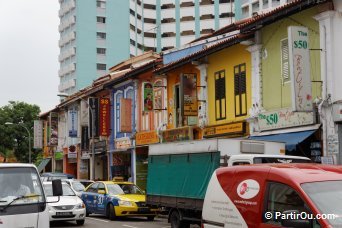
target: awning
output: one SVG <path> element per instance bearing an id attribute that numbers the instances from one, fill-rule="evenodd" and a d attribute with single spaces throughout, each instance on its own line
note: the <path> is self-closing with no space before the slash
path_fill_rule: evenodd
<path id="1" fill-rule="evenodd" d="M 39 164 L 37 168 L 39 173 L 44 169 L 46 165 L 50 162 L 51 158 L 46 158 L 42 160 L 40 164 Z"/>
<path id="2" fill-rule="evenodd" d="M 252 136 L 249 138 L 253 140 L 264 141 L 268 141 L 283 142 L 287 145 L 285 145 L 286 150 L 291 151 L 296 149 L 296 145 L 302 142 L 309 137 L 314 133 L 315 133 L 315 130 L 311 130 L 307 131 L 297 132 L 290 133 L 276 134 L 264 136 Z"/>

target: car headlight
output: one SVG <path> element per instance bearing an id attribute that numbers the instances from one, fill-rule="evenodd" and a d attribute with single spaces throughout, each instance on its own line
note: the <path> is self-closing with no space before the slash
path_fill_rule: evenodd
<path id="1" fill-rule="evenodd" d="M 85 208 L 85 204 L 84 203 L 80 203 L 76 205 L 75 208 L 76 209 L 80 209 Z"/>
<path id="2" fill-rule="evenodd" d="M 132 202 L 130 201 L 119 200 L 118 202 L 120 206 L 133 206 Z"/>

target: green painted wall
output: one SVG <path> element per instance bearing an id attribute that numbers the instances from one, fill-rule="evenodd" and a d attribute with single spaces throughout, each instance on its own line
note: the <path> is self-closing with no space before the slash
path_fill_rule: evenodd
<path id="1" fill-rule="evenodd" d="M 319 24 L 312 16 L 319 14 L 317 6 L 314 8 L 310 9 L 294 15 L 270 25 L 261 30 L 262 36 L 262 46 L 263 44 L 262 53 L 262 79 L 263 107 L 267 110 L 277 109 L 291 107 L 291 82 L 283 83 L 281 77 L 281 49 L 280 40 L 287 38 L 287 30 L 288 26 L 304 26 L 309 28 L 309 49 L 319 49 L 320 45 L 319 32 Z M 320 51 L 314 50 L 310 50 L 311 74 L 311 81 L 321 81 L 320 68 Z M 321 83 L 312 82 L 312 95 L 314 100 L 317 96 L 321 97 Z"/>

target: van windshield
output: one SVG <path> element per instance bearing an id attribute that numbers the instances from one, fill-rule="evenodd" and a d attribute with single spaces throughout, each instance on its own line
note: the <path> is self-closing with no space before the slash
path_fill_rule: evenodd
<path id="1" fill-rule="evenodd" d="M 301 186 L 319 210 L 321 214 L 332 214 L 336 215 L 335 218 L 329 219 L 328 220 L 333 227 L 340 227 L 342 224 L 342 181 L 324 181 L 320 182 L 316 182 L 308 183 L 301 184 Z"/>
<path id="2" fill-rule="evenodd" d="M 277 157 L 257 157 L 255 158 L 254 159 L 254 164 L 271 163 L 311 163 L 311 160 L 307 159 L 295 158 Z"/>
<path id="3" fill-rule="evenodd" d="M 45 200 L 40 180 L 36 170 L 30 167 L 2 167 L 0 170 L 0 184 L 1 188 L 0 193 L 0 207 L 5 206 L 9 204 L 14 205 L 31 204 L 41 202 L 45 202 Z M 19 197 L 22 197 L 16 201 L 15 199 Z"/>

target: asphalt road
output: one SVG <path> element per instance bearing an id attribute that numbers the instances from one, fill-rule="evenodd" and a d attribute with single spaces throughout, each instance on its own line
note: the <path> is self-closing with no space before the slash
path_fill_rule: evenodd
<path id="1" fill-rule="evenodd" d="M 86 218 L 85 224 L 82 226 L 78 226 L 77 227 L 76 222 L 55 222 L 51 223 L 51 227 L 55 227 L 64 228 L 71 227 L 94 228 L 114 228 L 112 227 L 119 228 L 171 228 L 170 224 L 167 223 L 167 219 L 163 218 L 155 218 L 155 220 L 151 222 L 149 220 L 148 222 L 146 218 L 124 218 L 119 220 L 113 221 L 111 221 L 103 216 L 91 215 L 90 216 Z"/>

